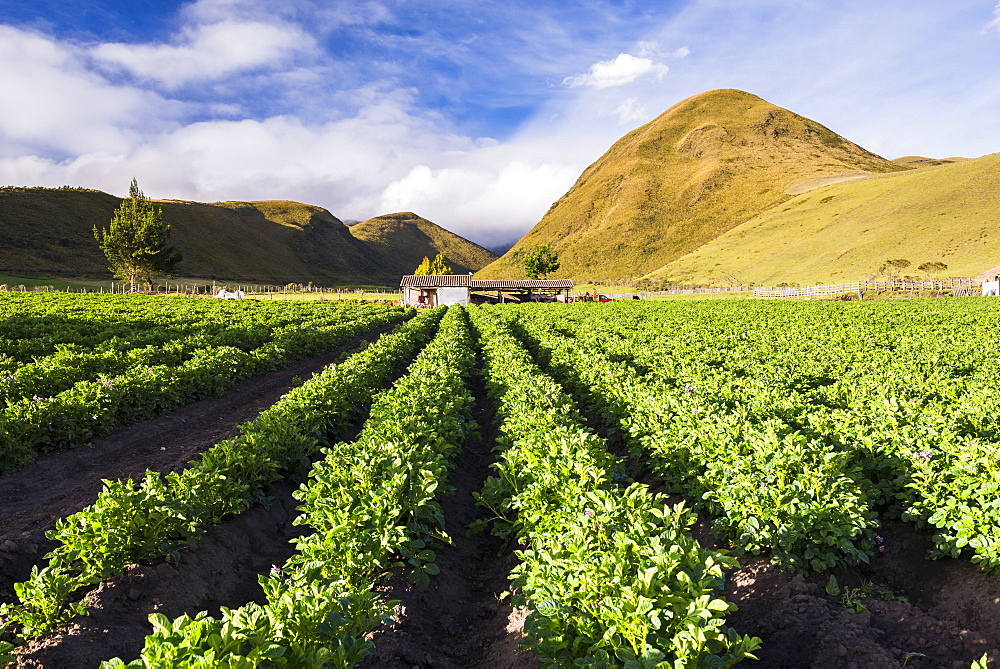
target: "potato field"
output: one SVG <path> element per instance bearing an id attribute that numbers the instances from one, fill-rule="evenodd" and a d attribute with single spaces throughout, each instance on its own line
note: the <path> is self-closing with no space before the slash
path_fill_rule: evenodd
<path id="1" fill-rule="evenodd" d="M 172 297 L 0 293 L 0 663 L 15 667 L 725 667 L 994 667 L 1000 660 L 1000 304 L 984 298 L 835 303 L 762 301 L 650 302 L 502 305 L 422 311 L 368 304 L 218 301 Z"/>

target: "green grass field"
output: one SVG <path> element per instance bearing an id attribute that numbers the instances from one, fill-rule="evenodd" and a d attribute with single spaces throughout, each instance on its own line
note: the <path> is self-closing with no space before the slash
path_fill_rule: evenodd
<path id="1" fill-rule="evenodd" d="M 804 193 L 768 210 L 700 248 L 648 275 L 651 279 L 720 284 L 734 277 L 745 284 L 772 285 L 782 282 L 809 284 L 847 282 L 880 276 L 879 267 L 888 259 L 907 259 L 912 265 L 902 273 L 919 277 L 918 265 L 930 261 L 943 261 L 949 268 L 939 276 L 975 276 L 1000 264 L 1000 162 L 1000 153 L 973 160 L 829 185 Z"/>
<path id="2" fill-rule="evenodd" d="M 332 293 L 300 292 L 272 293 L 246 293 L 247 298 L 262 300 L 284 300 L 315 301 L 380 300 L 392 302 L 398 302 L 401 298 L 401 293 L 391 293 L 366 291 L 361 293 L 352 292 Z"/>
<path id="3" fill-rule="evenodd" d="M 76 291 L 83 290 L 100 290 L 102 286 L 107 290 L 110 286 L 110 281 L 98 281 L 78 280 L 68 281 L 60 279 L 46 278 L 28 278 L 12 276 L 0 276 L 0 285 L 6 284 L 11 291 L 22 285 L 30 290 L 38 286 L 50 286 L 58 290 L 64 290 L 68 289 Z"/>

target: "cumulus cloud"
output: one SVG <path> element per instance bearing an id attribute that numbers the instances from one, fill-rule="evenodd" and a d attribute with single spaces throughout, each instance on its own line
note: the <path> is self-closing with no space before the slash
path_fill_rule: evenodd
<path id="1" fill-rule="evenodd" d="M 6 92 L 0 98 L 0 154 L 31 153 L 60 157 L 98 151 L 114 153 L 124 151 L 134 142 L 140 126 L 155 129 L 171 124 L 183 110 L 184 104 L 166 100 L 154 93 L 130 86 L 115 85 L 84 68 L 81 50 L 71 45 L 61 44 L 46 36 L 0 25 L 0 88 Z"/>
<path id="2" fill-rule="evenodd" d="M 484 165 L 476 159 L 441 169 L 432 169 L 426 165 L 415 166 L 407 175 L 386 186 L 379 202 L 379 210 L 387 212 L 410 210 L 437 222 L 454 221 L 449 227 L 453 232 L 473 238 L 480 243 L 489 246 L 512 242 L 524 234 L 533 223 L 537 222 L 553 201 L 568 189 L 579 174 L 578 166 L 556 162 L 526 162 L 515 158 L 507 162 L 501 161 Z"/>
<path id="3" fill-rule="evenodd" d="M 92 57 L 102 64 L 127 71 L 138 77 L 159 82 L 169 88 L 174 88 L 193 82 L 218 79 L 235 73 L 285 64 L 294 54 L 315 47 L 314 40 L 298 28 L 293 26 L 252 21 L 223 20 L 215 23 L 185 26 L 174 44 L 142 44 L 108 43 L 96 46 L 91 52 Z"/>
<path id="4" fill-rule="evenodd" d="M 0 182 L 29 185 L 83 184 L 123 196 L 133 174 L 150 197 L 203 201 L 289 199 L 324 206 L 340 217 L 358 220 L 393 211 L 410 210 L 485 245 L 511 243 L 539 220 L 550 204 L 568 189 L 590 156 L 565 158 L 567 151 L 532 140 L 499 143 L 489 138 L 474 139 L 445 131 L 415 107 L 412 91 L 363 89 L 353 93 L 363 106 L 351 117 L 311 125 L 287 114 L 264 119 L 214 120 L 178 124 L 131 138 L 112 153 L 95 147 L 72 158 L 60 160 L 36 155 L 0 157 Z"/>
<path id="5" fill-rule="evenodd" d="M 671 55 L 678 58 L 682 58 L 686 57 L 691 54 L 691 49 L 686 46 L 682 46 L 674 51 Z"/>
<path id="6" fill-rule="evenodd" d="M 661 80 L 669 69 L 666 65 L 655 63 L 651 58 L 639 57 L 626 53 L 620 53 L 616 58 L 606 61 L 601 61 L 592 65 L 589 72 L 581 75 L 566 77 L 562 83 L 570 87 L 588 87 L 600 89 L 611 87 L 626 85 L 645 75 L 650 74 Z"/>

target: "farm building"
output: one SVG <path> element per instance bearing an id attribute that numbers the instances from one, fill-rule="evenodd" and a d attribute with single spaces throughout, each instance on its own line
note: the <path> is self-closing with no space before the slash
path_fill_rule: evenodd
<path id="1" fill-rule="evenodd" d="M 465 305 L 490 302 L 558 301 L 565 301 L 574 285 L 570 279 L 546 280 L 473 280 L 470 275 L 408 275 L 403 277 L 400 285 L 402 296 L 401 305 L 421 308 L 430 308 L 442 305 Z"/>

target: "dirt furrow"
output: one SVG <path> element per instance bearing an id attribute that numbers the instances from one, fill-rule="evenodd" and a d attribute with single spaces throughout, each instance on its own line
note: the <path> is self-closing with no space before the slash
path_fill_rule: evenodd
<path id="1" fill-rule="evenodd" d="M 386 326 L 358 338 L 322 356 L 298 361 L 281 370 L 259 376 L 236 386 L 220 397 L 206 399 L 175 410 L 170 414 L 125 427 L 84 447 L 44 454 L 19 471 L 0 477 L 0 601 L 14 601 L 12 584 L 26 579 L 31 569 L 54 545 L 43 536 L 45 531 L 52 528 L 57 520 L 79 511 L 92 503 L 103 488 L 103 480 L 138 479 L 148 470 L 163 472 L 179 470 L 200 453 L 219 441 L 239 435 L 238 425 L 253 419 L 291 389 L 363 342 L 372 341 L 393 326 Z"/>
<path id="2" fill-rule="evenodd" d="M 378 628 L 372 637 L 377 653 L 365 661 L 361 667 L 460 669 L 482 667 L 491 669 L 540 667 L 533 654 L 518 648 L 522 638 L 523 612 L 513 611 L 509 599 L 501 600 L 497 596 L 509 588 L 508 575 L 517 562 L 511 546 L 504 549 L 503 541 L 487 532 L 468 536 L 464 528 L 485 515 L 485 510 L 476 506 L 471 493 L 478 492 L 492 471 L 490 466 L 496 459 L 493 449 L 495 444 L 494 407 L 487 397 L 484 385 L 480 379 L 472 390 L 477 400 L 473 415 L 480 427 L 480 435 L 465 447 L 458 465 L 449 480 L 456 492 L 440 499 L 449 534 L 454 543 L 437 551 L 437 561 L 442 573 L 433 577 L 427 590 L 419 591 L 400 574 L 393 575 L 380 588 L 384 599 L 401 601 L 394 611 L 392 625 Z"/>
<path id="3" fill-rule="evenodd" d="M 250 601 L 264 603 L 264 596 L 256 576 L 268 573 L 272 565 L 281 565 L 295 550 L 290 541 L 305 529 L 293 524 L 298 502 L 290 494 L 307 478 L 308 468 L 303 466 L 294 476 L 277 482 L 264 491 L 271 500 L 267 505 L 257 505 L 217 526 L 212 526 L 197 544 L 181 550 L 177 565 L 163 561 L 148 565 L 133 565 L 124 573 L 100 584 L 86 595 L 89 615 L 77 617 L 57 633 L 31 643 L 14 666 L 40 668 L 90 668 L 99 666 L 100 661 L 116 657 L 129 661 L 138 656 L 151 629 L 148 619 L 150 613 L 161 613 L 172 619 L 185 613 L 192 615 L 204 609 L 216 616 L 221 606 L 234 608 Z"/>

